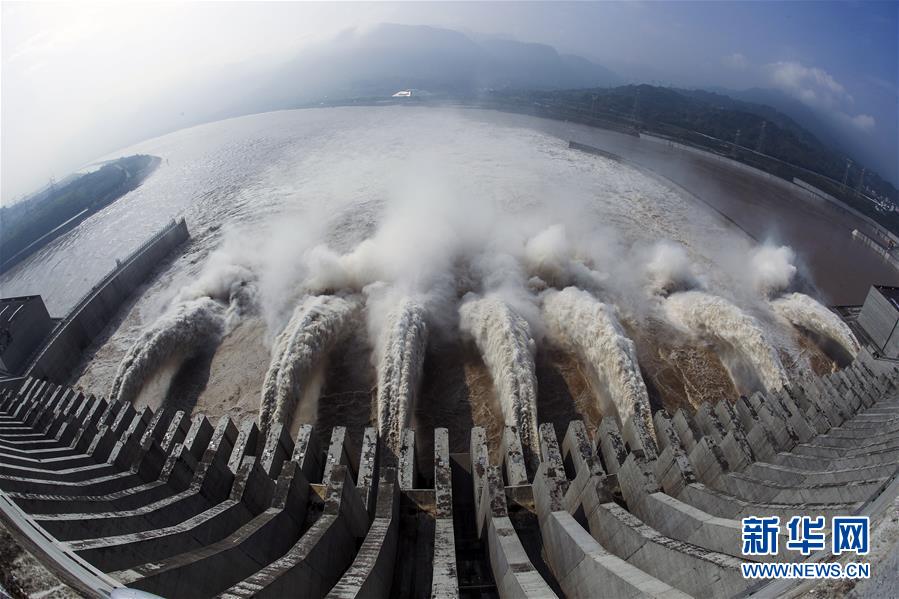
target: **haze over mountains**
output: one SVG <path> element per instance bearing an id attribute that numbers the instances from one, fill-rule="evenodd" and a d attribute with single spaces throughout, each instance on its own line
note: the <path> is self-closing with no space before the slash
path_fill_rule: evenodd
<path id="1" fill-rule="evenodd" d="M 382 23 L 372 27 L 347 29 L 332 39 L 307 48 L 297 57 L 265 72 L 250 75 L 256 84 L 244 87 L 256 91 L 221 116 L 291 107 L 319 100 L 388 95 L 400 89 L 414 88 L 440 94 L 476 94 L 491 89 L 573 89 L 616 86 L 625 83 L 627 78 L 581 56 L 560 54 L 552 46 L 473 35 L 442 28 Z M 896 170 L 889 157 L 878 153 L 843 130 L 825 115 L 779 90 L 759 88 L 740 90 L 711 87 L 707 90 L 741 101 L 769 106 L 792 119 L 824 143 L 879 171 L 882 176 L 896 185 Z M 771 119 L 780 118 L 772 112 Z"/>
<path id="2" fill-rule="evenodd" d="M 79 138 L 73 147 L 82 152 L 82 160 L 67 167 L 74 170 L 89 156 L 95 156 L 177 129 L 224 118 L 350 98 L 388 96 L 399 90 L 412 88 L 436 95 L 472 96 L 498 89 L 554 90 L 600 88 L 640 82 L 625 72 L 616 73 L 592 60 L 572 54 L 562 54 L 550 45 L 509 40 L 429 26 L 381 23 L 376 25 L 346 29 L 330 39 L 307 45 L 287 58 L 258 57 L 219 68 L 210 68 L 196 73 L 173 89 L 161 89 L 155 94 L 142 99 L 146 106 L 123 110 L 123 114 L 109 114 L 104 123 L 89 139 Z M 859 135 L 851 135 L 825 114 L 781 91 L 756 87 L 740 91 L 709 86 L 704 89 L 744 102 L 770 106 L 772 121 L 786 115 L 825 144 L 878 171 L 882 177 L 896 185 L 899 174 L 896 157 L 879 150 Z M 9 201 L 9 188 L 4 184 L 4 199 Z M 714 100 L 719 104 L 726 104 L 724 97 Z"/>
<path id="3" fill-rule="evenodd" d="M 475 40 L 460 32 L 432 27 L 391 24 L 381 24 L 371 28 L 346 30 L 331 41 L 310 49 L 284 67 L 280 73 L 289 79 L 307 82 L 309 87 L 325 94 L 384 93 L 400 87 L 416 87 L 439 91 L 463 92 L 496 87 L 561 88 L 605 86 L 621 83 L 621 79 L 603 67 L 578 56 L 560 54 L 552 47 L 541 44 L 495 39 Z"/>
<path id="4" fill-rule="evenodd" d="M 724 95 L 736 100 L 770 107 L 789 117 L 799 125 L 815 135 L 820 141 L 878 170 L 883 177 L 889 180 L 895 185 L 899 184 L 896 178 L 896 165 L 893 157 L 878 151 L 870 144 L 864 142 L 819 112 L 780 90 L 767 88 L 752 88 L 738 90 L 708 86 L 705 90 Z"/>
<path id="5" fill-rule="evenodd" d="M 401 89 L 418 89 L 428 93 L 462 95 L 475 94 L 491 88 L 558 89 L 601 87 L 622 84 L 623 80 L 611 71 L 580 56 L 561 54 L 548 45 L 487 38 L 476 40 L 462 32 L 426 26 L 414 26 L 384 23 L 372 27 L 347 29 L 332 39 L 306 47 L 298 56 L 284 62 L 221 72 L 216 77 L 196 83 L 201 101 L 195 103 L 195 112 L 185 115 L 189 120 L 201 121 L 211 119 L 204 111 L 210 106 L 216 106 L 215 118 L 239 114 L 289 108 L 320 101 L 359 97 L 388 96 Z M 234 88 L 235 78 L 243 80 L 239 88 L 247 91 L 227 99 L 218 90 Z M 179 102 L 171 101 L 170 111 L 181 113 Z"/>

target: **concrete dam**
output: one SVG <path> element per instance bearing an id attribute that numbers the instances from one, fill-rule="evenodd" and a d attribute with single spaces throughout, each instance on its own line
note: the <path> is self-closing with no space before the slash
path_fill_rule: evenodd
<path id="1" fill-rule="evenodd" d="M 594 438 L 575 420 L 560 437 L 550 423 L 538 426 L 539 456 L 526 461 L 518 429 L 506 426 L 497 459 L 491 459 L 483 428 L 472 428 L 468 453 L 450 453 L 447 428 L 434 431 L 433 456 L 417 452 L 415 430 L 403 429 L 399 453 L 387 452 L 374 427 L 365 429 L 360 446 L 354 446 L 344 426 L 333 427 L 327 447 L 320 445 L 310 424 L 293 437 L 279 424 L 262 435 L 255 420 L 210 419 L 180 411 L 142 409 L 34 378 L 0 393 L 0 512 L 5 526 L 64 583 L 86 596 L 107 597 L 126 586 L 166 597 L 666 597 L 783 596 L 792 581 L 754 582 L 741 577 L 741 561 L 780 562 L 818 558 L 780 549 L 778 554 L 750 558 L 741 554 L 741 519 L 750 516 L 812 516 L 863 515 L 875 522 L 899 493 L 899 369 L 863 350 L 850 366 L 806 384 L 793 383 L 776 392 L 704 404 L 694 413 L 657 411 L 653 416 L 655 446 L 631 450 L 614 417 L 604 417 Z"/>
<path id="2" fill-rule="evenodd" d="M 579 159 L 604 190 L 586 204 L 602 211 L 596 221 L 634 222 L 608 273 L 590 221 L 585 232 L 550 213 L 531 232 L 509 214 L 509 230 L 483 227 L 484 240 L 515 238 L 515 244 L 458 247 L 419 223 L 415 213 L 382 220 L 364 204 L 353 204 L 328 227 L 334 246 L 313 236 L 291 251 L 236 251 L 264 245 L 255 226 L 219 237 L 229 211 L 194 210 L 197 236 L 165 270 L 161 267 L 188 237 L 185 221 L 174 222 L 123 261 L 59 322 L 23 370 L 16 354 L 0 354 L 16 377 L 0 382 L 0 530 L 47 570 L 47 587 L 27 591 L 43 597 L 293 597 L 774 597 L 845 593 L 851 581 L 746 579 L 743 567 L 841 565 L 854 558 L 871 564 L 872 581 L 858 581 L 857 591 L 889 577 L 899 493 L 899 287 L 872 286 L 862 307 L 853 296 L 837 310 L 805 293 L 790 247 L 751 243 L 735 232 L 724 210 L 714 214 L 668 189 L 664 177 L 630 165 L 629 138 L 609 151 L 580 142 L 551 143 L 553 181 L 563 182 Z M 805 554 L 788 547 L 788 520 L 821 517 L 828 534 L 837 517 L 870 517 L 872 555 L 833 557 L 827 549 Z M 744 518 L 779 518 L 778 548 L 767 554 L 744 555 Z M 25 297 L 10 298 L 9 321 L 23 329 L 28 325 Z M 738 269 L 701 260 L 718 247 L 732 248 Z M 771 183 L 748 172 L 755 182 L 791 194 L 793 183 Z M 0 596 L 6 583 L 4 546 L 0 545 Z M 669 209 L 662 229 L 654 230 L 660 205 Z M 715 278 L 746 270 L 745 282 Z M 412 246 L 391 242 L 424 231 Z M 852 285 L 877 280 L 864 270 Z M 466 230 L 473 219 L 467 213 L 455 232 Z M 857 252 L 883 268 L 866 247 Z M 694 257 L 689 244 L 711 248 Z M 441 242 L 428 253 L 426 236 Z"/>

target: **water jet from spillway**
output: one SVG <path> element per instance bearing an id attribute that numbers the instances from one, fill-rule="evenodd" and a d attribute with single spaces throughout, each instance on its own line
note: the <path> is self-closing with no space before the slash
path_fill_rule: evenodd
<path id="1" fill-rule="evenodd" d="M 378 340 L 379 358 L 378 371 L 377 408 L 379 436 L 394 455 L 399 455 L 402 442 L 403 429 L 408 425 L 410 415 L 419 389 L 428 336 L 428 329 L 425 319 L 425 308 L 408 297 L 400 300 L 387 314 Z"/>
<path id="2" fill-rule="evenodd" d="M 711 337 L 723 342 L 741 355 L 752 367 L 761 384 L 770 392 L 782 388 L 787 382 L 787 374 L 775 349 L 768 339 L 760 323 L 733 304 L 721 297 L 695 290 L 675 293 L 664 299 L 663 308 L 668 320 L 678 327 L 701 337 Z"/>
<path id="3" fill-rule="evenodd" d="M 472 337 L 490 371 L 503 413 L 506 424 L 517 427 L 526 451 L 539 454 L 539 444 L 537 428 L 537 382 L 534 363 L 536 347 L 528 322 L 499 297 L 488 296 L 481 298 L 470 298 L 463 302 L 459 309 L 461 330 Z"/>
<path id="4" fill-rule="evenodd" d="M 172 364 L 173 357 L 181 358 L 181 363 L 202 351 L 216 348 L 224 335 L 228 334 L 240 320 L 256 309 L 256 276 L 248 268 L 237 265 L 224 253 L 216 253 L 211 256 L 203 272 L 195 282 L 180 289 L 171 302 L 169 309 L 141 334 L 128 350 L 120 363 L 111 388 L 110 401 L 133 402 L 145 384 L 161 367 Z"/>
<path id="5" fill-rule="evenodd" d="M 790 293 L 771 300 L 770 305 L 775 312 L 793 324 L 806 329 L 838 343 L 853 358 L 859 353 L 860 346 L 858 341 L 847 324 L 829 309 L 809 296 L 799 293 Z"/>
<path id="6" fill-rule="evenodd" d="M 176 353 L 188 357 L 207 347 L 213 346 L 219 342 L 225 326 L 225 307 L 207 296 L 176 304 L 172 309 L 161 317 L 137 339 L 125 355 L 118 368 L 110 393 L 110 401 L 132 402 L 148 379 Z"/>
<path id="7" fill-rule="evenodd" d="M 352 297 L 346 298 L 335 296 L 309 296 L 299 303 L 285 329 L 277 336 L 272 352 L 272 359 L 262 387 L 259 423 L 264 433 L 277 423 L 289 424 L 298 401 L 306 391 L 307 380 L 311 377 L 315 368 L 352 328 L 352 323 L 363 305 L 359 299 Z"/>
<path id="8" fill-rule="evenodd" d="M 642 448 L 650 458 L 655 457 L 656 446 L 648 395 L 639 367 L 635 344 L 623 332 L 613 309 L 585 291 L 572 287 L 559 291 L 548 291 L 543 296 L 543 315 L 549 334 L 561 347 L 578 355 L 589 371 L 589 377 L 597 392 L 607 388 L 609 399 L 600 392 L 600 401 L 607 404 L 601 406 L 605 417 L 616 414 L 621 423 L 623 432 L 632 448 Z"/>

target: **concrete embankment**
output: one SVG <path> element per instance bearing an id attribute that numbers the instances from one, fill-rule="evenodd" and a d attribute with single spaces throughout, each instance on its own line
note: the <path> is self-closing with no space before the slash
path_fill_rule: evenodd
<path id="1" fill-rule="evenodd" d="M 41 348 L 35 354 L 26 370 L 25 375 L 63 382 L 79 362 L 83 351 L 105 327 L 124 301 L 142 284 L 153 269 L 176 248 L 190 238 L 184 218 L 178 221 L 173 221 L 162 230 L 144 243 L 125 259 L 117 261 L 117 266 L 86 294 L 56 327 Z"/>
<path id="2" fill-rule="evenodd" d="M 73 229 L 90 215 L 91 210 L 85 209 L 79 213 L 37 239 L 5 261 L 0 264 L 0 274 L 2 274 L 51 241 Z"/>
<path id="3" fill-rule="evenodd" d="M 899 271 L 899 262 L 890 251 L 875 240 L 856 229 L 852 230 L 852 237 L 863 244 L 882 257 L 895 268 Z"/>
<path id="4" fill-rule="evenodd" d="M 833 196 L 802 180 L 795 177 L 791 180 L 785 179 L 734 159 L 730 158 L 705 150 L 649 134 L 641 133 L 640 138 L 653 142 L 663 144 L 674 149 L 700 155 L 725 164 L 733 168 L 747 172 L 777 184 L 786 189 L 800 194 L 809 200 L 826 203 L 844 214 L 850 215 L 861 220 L 886 241 L 892 241 L 899 244 L 899 238 L 877 222 Z"/>
<path id="5" fill-rule="evenodd" d="M 899 489 L 899 369 L 863 350 L 850 366 L 819 378 L 796 380 L 779 391 L 706 403 L 670 414 L 662 408 L 653 415 L 656 456 L 631 447 L 614 417 L 605 417 L 592 438 L 582 420 L 570 421 L 563 438 L 552 422 L 539 425 L 536 460 L 526 460 L 518 426 L 505 426 L 498 452 L 491 451 L 483 427 L 469 430 L 469 452 L 449 453 L 449 429 L 434 430 L 432 455 L 425 455 L 413 429 L 402 428 L 400 453 L 388 453 L 374 426 L 365 428 L 360 448 L 344 426 L 333 426 L 326 445 L 307 423 L 294 436 L 279 423 L 262 432 L 251 415 L 236 421 L 225 415 L 216 422 L 167 407 L 135 409 L 133 405 L 28 377 L 17 390 L 0 390 L 0 522 L 64 583 L 87 597 L 105 598 L 123 586 L 165 597 L 277 598 L 291 596 L 342 599 L 365 597 L 465 597 L 473 589 L 482 595 L 522 598 L 654 597 L 658 598 L 777 597 L 806 594 L 815 580 L 752 581 L 741 576 L 742 562 L 817 562 L 830 558 L 830 546 L 808 557 L 787 545 L 786 525 L 781 528 L 774 555 L 744 555 L 740 522 L 747 517 L 824 516 L 830 530 L 834 516 L 867 516 L 875 527 L 887 523 Z M 890 566 L 876 545 L 865 559 L 876 574 Z"/>
<path id="6" fill-rule="evenodd" d="M 604 157 L 617 162 L 622 162 L 621 156 L 592 146 L 573 141 L 569 141 L 569 148 Z"/>

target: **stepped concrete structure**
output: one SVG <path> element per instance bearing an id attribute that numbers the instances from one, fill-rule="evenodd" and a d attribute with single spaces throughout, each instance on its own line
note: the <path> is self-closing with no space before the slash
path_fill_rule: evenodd
<path id="1" fill-rule="evenodd" d="M 165 597 L 668 597 L 783 596 L 788 582 L 754 582 L 741 577 L 741 561 L 796 561 L 803 555 L 783 549 L 776 556 L 742 556 L 741 517 L 869 515 L 875 523 L 899 492 L 899 369 L 864 352 L 844 370 L 772 393 L 703 405 L 693 413 L 654 413 L 657 456 L 628 446 L 614 417 L 605 418 L 592 438 L 581 421 L 571 422 L 562 436 L 549 423 L 539 426 L 539 460 L 524 461 L 518 430 L 506 428 L 495 464 L 481 428 L 471 429 L 469 453 L 450 454 L 447 429 L 435 430 L 432 456 L 417 455 L 414 430 L 405 430 L 400 455 L 385 454 L 374 428 L 366 430 L 357 448 L 344 427 L 334 427 L 326 448 L 308 424 L 293 437 L 278 425 L 263 437 L 254 420 L 209 419 L 166 409 L 138 409 L 34 378 L 0 392 L 0 509 L 4 525 L 64 582 L 87 596 L 107 596 L 125 586 Z"/>
<path id="2" fill-rule="evenodd" d="M 18 374 L 26 364 L 29 357 L 39 346 L 49 334 L 56 324 L 49 314 L 40 296 L 24 296 L 26 297 L 4 298 L 0 299 L 0 376 L 8 376 Z"/>
<path id="3" fill-rule="evenodd" d="M 879 285 L 870 288 L 863 305 L 858 315 L 857 322 L 864 332 L 870 339 L 881 355 L 894 359 L 899 357 L 899 332 L 897 332 L 897 323 L 899 323 L 899 288 Z"/>

